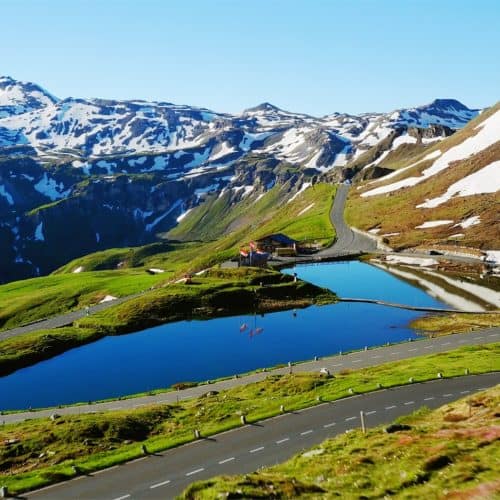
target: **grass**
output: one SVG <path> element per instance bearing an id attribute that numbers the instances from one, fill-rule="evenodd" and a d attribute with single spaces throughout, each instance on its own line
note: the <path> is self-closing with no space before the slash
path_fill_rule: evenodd
<path id="1" fill-rule="evenodd" d="M 440 316 L 426 316 L 413 320 L 410 326 L 426 334 L 431 334 L 435 336 L 447 335 L 454 333 L 462 333 L 484 328 L 500 326 L 500 313 L 481 314 L 468 314 L 452 313 Z"/>
<path id="2" fill-rule="evenodd" d="M 380 228 L 379 235 L 398 233 L 387 237 L 387 243 L 395 249 L 402 249 L 423 245 L 436 245 L 453 243 L 453 234 L 464 233 L 459 243 L 465 246 L 486 249 L 494 249 L 500 247 L 497 219 L 498 194 L 494 193 L 454 198 L 431 210 L 415 208 L 418 204 L 444 193 L 451 184 L 483 168 L 500 157 L 500 141 L 488 148 L 463 160 L 455 162 L 444 173 L 433 176 L 414 186 L 382 195 L 361 198 L 361 194 L 369 189 L 393 182 L 401 178 L 418 175 L 432 164 L 433 160 L 424 161 L 407 171 L 402 175 L 388 181 L 381 180 L 375 184 L 361 184 L 361 190 L 351 190 L 345 213 L 348 223 L 365 230 Z M 425 151 L 439 150 L 444 152 L 477 133 L 476 126 L 500 108 L 500 104 L 483 113 L 461 130 Z M 451 220 L 457 223 L 473 215 L 480 215 L 481 223 L 464 230 L 451 224 L 428 229 L 416 229 L 416 227 L 429 220 Z M 401 162 L 401 166 L 409 165 L 425 156 L 422 152 L 414 156 L 409 156 L 405 162 Z"/>
<path id="3" fill-rule="evenodd" d="M 245 414 L 249 423 L 279 414 L 280 404 L 290 411 L 315 405 L 318 397 L 323 401 L 332 401 L 348 396 L 351 387 L 356 394 L 376 390 L 380 382 L 386 388 L 407 384 L 410 376 L 419 381 L 435 378 L 438 371 L 449 377 L 462 375 L 467 367 L 474 373 L 484 373 L 492 370 L 497 359 L 500 344 L 490 344 L 484 346 L 464 347 L 454 351 L 401 361 L 355 371 L 346 370 L 332 378 L 326 378 L 317 373 L 271 375 L 264 381 L 212 394 L 170 405 L 159 405 L 137 409 L 114 411 L 97 414 L 66 416 L 52 420 L 45 418 L 4 425 L 0 430 L 0 442 L 6 443 L 0 448 L 1 485 L 7 485 L 14 494 L 124 462 L 142 455 L 141 445 L 145 445 L 150 454 L 188 442 L 193 439 L 194 429 L 199 429 L 203 436 L 209 436 L 240 425 L 240 415 Z"/>
<path id="4" fill-rule="evenodd" d="M 500 439 L 500 433 L 497 424 L 500 399 L 500 386 L 445 406 L 433 412 L 423 408 L 397 421 L 409 427 L 399 432 L 387 433 L 382 426 L 369 430 L 364 434 L 358 429 L 324 442 L 310 451 L 296 456 L 283 464 L 241 476 L 225 476 L 191 484 L 180 498 L 189 499 L 239 498 L 330 498 L 339 497 L 347 499 L 372 498 L 497 498 L 500 493 Z"/>
<path id="5" fill-rule="evenodd" d="M 196 208 L 175 228 L 169 232 L 169 236 L 173 238 L 212 240 L 235 230 L 239 231 L 244 228 L 245 239 L 239 241 L 239 245 L 247 243 L 249 239 L 255 239 L 273 233 L 284 232 L 291 237 L 299 241 L 308 240 L 320 240 L 324 245 L 333 242 L 334 235 L 329 216 L 330 210 L 337 187 L 327 184 L 321 183 L 313 186 L 305 191 L 290 203 L 289 185 L 276 186 L 259 199 L 251 195 L 236 205 L 231 205 L 229 193 L 218 198 L 212 197 L 205 203 Z M 300 213 L 309 207 L 307 211 Z"/>
<path id="6" fill-rule="evenodd" d="M 252 268 L 240 268 L 236 269 L 213 269 L 193 278 L 191 284 L 172 283 L 149 292 L 143 295 L 76 321 L 73 326 L 49 330 L 43 330 L 10 338 L 0 342 L 0 375 L 4 375 L 42 360 L 47 359 L 70 349 L 99 339 L 105 336 L 129 333 L 169 322 L 197 318 L 202 319 L 219 316 L 226 316 L 256 311 L 260 313 L 293 308 L 305 307 L 313 304 L 330 303 L 336 301 L 336 296 L 332 292 L 301 281 L 294 282 L 292 277 L 275 271 Z"/>
<path id="7" fill-rule="evenodd" d="M 213 241 L 199 242 L 162 242 L 135 248 L 111 249 L 95 253 L 70 262 L 49 276 L 10 283 L 0 286 L 0 329 L 6 329 L 99 302 L 105 295 L 124 296 L 148 289 L 188 272 L 198 271 L 212 266 L 237 255 L 238 249 L 252 239 L 274 232 L 284 232 L 298 240 L 316 240 L 326 244 L 334 240 L 334 231 L 328 218 L 335 190 L 334 185 L 318 184 L 305 191 L 290 203 L 278 202 L 280 188 L 276 187 L 254 204 L 261 208 L 255 209 L 259 215 L 254 223 L 248 223 Z M 252 203 L 247 201 L 234 211 L 253 213 Z M 164 269 L 166 273 L 150 276 L 145 270 L 152 267 Z M 87 272 L 72 273 L 80 266 Z M 211 203 L 200 205 L 199 210 L 205 210 Z M 313 202 L 314 206 L 304 213 L 299 214 Z M 211 218 L 215 214 L 209 210 Z"/>
<path id="8" fill-rule="evenodd" d="M 165 279 L 165 275 L 150 275 L 140 269 L 109 271 L 54 275 L 9 283 L 0 287 L 0 325 L 3 330 L 44 318 L 66 312 L 73 309 L 78 309 L 88 305 L 97 303 L 108 294 L 119 297 L 136 293 L 154 286 Z"/>

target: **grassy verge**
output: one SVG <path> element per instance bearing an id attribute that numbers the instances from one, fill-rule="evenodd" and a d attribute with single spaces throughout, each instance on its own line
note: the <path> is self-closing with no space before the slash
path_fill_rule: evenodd
<path id="1" fill-rule="evenodd" d="M 406 427 L 398 432 L 388 433 L 381 427 L 368 430 L 366 434 L 356 430 L 326 441 L 309 451 L 296 456 L 283 464 L 242 476 L 226 476 L 196 483 L 187 488 L 181 498 L 189 499 L 236 498 L 256 498 L 339 497 L 348 499 L 369 498 L 497 498 L 500 491 L 500 463 L 494 459 L 500 455 L 500 434 L 497 424 L 500 399 L 500 385 L 431 412 L 424 408 L 396 421 Z"/>
<path id="2" fill-rule="evenodd" d="M 38 419 L 3 426 L 0 430 L 0 456 L 1 484 L 8 486 L 12 492 L 18 493 L 124 462 L 142 455 L 142 445 L 147 447 L 148 452 L 156 452 L 192 441 L 195 428 L 205 437 L 240 425 L 240 415 L 245 414 L 249 423 L 277 415 L 282 404 L 288 410 L 295 410 L 318 404 L 318 398 L 323 401 L 335 400 L 348 396 L 351 388 L 356 394 L 376 390 L 381 382 L 385 388 L 407 384 L 411 376 L 416 382 L 435 378 L 439 370 L 446 377 L 463 375 L 466 367 L 473 373 L 484 373 L 492 370 L 500 347 L 499 343 L 482 346 L 465 347 L 454 351 L 401 361 L 355 371 L 345 371 L 332 378 L 325 378 L 316 373 L 277 375 L 270 376 L 264 381 L 220 392 L 209 392 L 204 396 L 177 404 L 147 407 L 139 409 L 62 417 L 54 420 Z"/>
<path id="3" fill-rule="evenodd" d="M 50 358 L 67 350 L 99 339 L 105 336 L 129 333 L 169 322 L 190 319 L 205 319 L 218 316 L 226 316 L 250 312 L 261 313 L 333 302 L 337 299 L 332 292 L 301 281 L 295 283 L 292 277 L 274 271 L 251 268 L 241 268 L 224 270 L 211 269 L 201 276 L 196 276 L 189 285 L 178 283 L 159 288 L 141 296 L 77 321 L 73 326 L 49 330 L 44 330 L 11 338 L 0 342 L 0 376 L 42 360 Z"/>
<path id="4" fill-rule="evenodd" d="M 491 327 L 500 326 L 500 313 L 476 314 L 468 314 L 453 313 L 437 316 L 426 316 L 413 320 L 409 326 L 425 334 L 431 334 L 435 336 L 447 335 L 454 333 L 463 333 L 478 329 Z"/>

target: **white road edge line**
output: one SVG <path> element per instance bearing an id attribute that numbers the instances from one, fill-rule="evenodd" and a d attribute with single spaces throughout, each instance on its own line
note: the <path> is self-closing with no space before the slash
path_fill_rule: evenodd
<path id="1" fill-rule="evenodd" d="M 148 488 L 153 489 L 169 484 L 172 481 L 168 480 L 167 480 L 162 482 L 149 486 L 151 487 Z"/>
<path id="2" fill-rule="evenodd" d="M 221 465 L 229 462 L 235 460 L 235 457 L 232 457 L 225 459 L 218 462 L 219 465 Z"/>
<path id="3" fill-rule="evenodd" d="M 190 476 L 196 474 L 205 470 L 204 468 L 200 468 L 198 469 L 197 469 L 188 473 L 186 473 L 186 476 Z"/>

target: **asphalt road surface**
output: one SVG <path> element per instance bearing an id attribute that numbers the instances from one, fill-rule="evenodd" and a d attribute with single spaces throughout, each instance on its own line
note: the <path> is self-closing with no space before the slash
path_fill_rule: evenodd
<path id="1" fill-rule="evenodd" d="M 331 211 L 330 216 L 331 221 L 336 231 L 336 241 L 332 246 L 319 252 L 315 255 L 321 257 L 340 257 L 345 255 L 360 254 L 366 252 L 371 252 L 377 250 L 377 242 L 374 240 L 358 232 L 353 231 L 345 222 L 344 217 L 344 212 L 345 204 L 348 194 L 349 186 L 341 184 L 338 188 Z"/>
<path id="2" fill-rule="evenodd" d="M 191 444 L 143 458 L 93 474 L 30 493 L 25 497 L 39 499 L 87 499 L 92 500 L 159 499 L 174 498 L 191 482 L 223 474 L 239 474 L 254 471 L 261 467 L 283 462 L 295 454 L 349 429 L 360 427 L 360 411 L 364 412 L 367 427 L 393 422 L 396 417 L 410 413 L 422 406 L 434 408 L 500 383 L 500 372 L 490 374 L 439 380 L 361 395 L 331 403 L 326 403 L 306 410 L 290 413 L 195 442 Z"/>

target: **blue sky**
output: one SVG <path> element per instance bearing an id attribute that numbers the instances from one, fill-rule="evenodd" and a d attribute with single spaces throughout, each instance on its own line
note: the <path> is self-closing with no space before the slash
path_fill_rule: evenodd
<path id="1" fill-rule="evenodd" d="M 500 2 L 493 0 L 299 0 L 64 0 L 0 0 L 0 74 L 37 82 L 59 97 L 141 98 L 204 106 L 219 111 L 236 112 L 267 100 L 283 108 L 320 116 L 336 111 L 348 112 L 381 111 L 426 103 L 437 97 L 455 97 L 471 107 L 486 107 L 499 100 L 500 78 L 499 48 Z"/>

